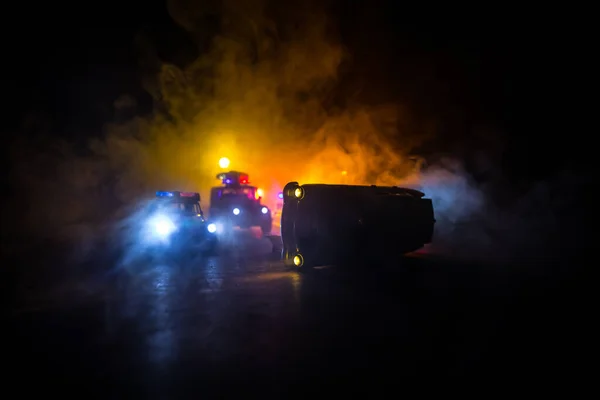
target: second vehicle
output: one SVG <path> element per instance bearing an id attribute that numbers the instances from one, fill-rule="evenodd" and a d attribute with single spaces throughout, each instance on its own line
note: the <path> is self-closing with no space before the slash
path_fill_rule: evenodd
<path id="1" fill-rule="evenodd" d="M 248 174 L 236 171 L 229 171 L 217 175 L 217 179 L 222 180 L 223 186 L 211 188 L 211 197 L 209 213 L 211 220 L 217 221 L 224 226 L 229 228 L 238 227 L 245 229 L 255 226 L 260 227 L 264 235 L 271 233 L 273 219 L 271 210 L 266 206 L 261 203 L 262 195 L 257 187 L 250 185 Z"/>

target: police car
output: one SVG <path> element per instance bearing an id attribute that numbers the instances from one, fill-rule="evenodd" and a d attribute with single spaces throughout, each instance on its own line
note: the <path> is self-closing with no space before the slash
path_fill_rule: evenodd
<path id="1" fill-rule="evenodd" d="M 270 234 L 272 228 L 273 218 L 271 210 L 265 205 L 261 203 L 262 195 L 261 190 L 254 186 L 250 185 L 248 173 L 234 171 L 230 171 L 216 175 L 217 179 L 221 180 L 223 185 L 219 187 L 213 187 L 211 190 L 211 197 L 209 213 L 212 220 L 219 224 L 229 228 L 238 227 L 245 229 L 255 226 L 260 227 L 264 235 Z"/>
<path id="2" fill-rule="evenodd" d="M 146 236 L 146 242 L 172 247 L 198 248 L 200 251 L 210 253 L 216 251 L 217 247 L 216 225 L 206 220 L 200 205 L 200 194 L 196 192 L 164 191 L 157 191 L 155 199 L 150 206 L 145 232 Z"/>

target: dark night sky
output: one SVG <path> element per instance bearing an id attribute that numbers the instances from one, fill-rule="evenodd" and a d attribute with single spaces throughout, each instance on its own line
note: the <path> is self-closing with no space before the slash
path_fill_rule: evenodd
<path id="1" fill-rule="evenodd" d="M 566 145 L 560 133 L 550 133 L 560 124 L 547 118 L 561 108 L 549 93 L 558 91 L 556 57 L 559 45 L 550 29 L 553 25 L 531 17 L 533 11 L 512 8 L 479 10 L 473 8 L 442 10 L 432 3 L 423 10 L 408 9 L 393 1 L 344 1 L 333 7 L 344 43 L 351 51 L 354 61 L 346 80 L 352 82 L 349 87 L 362 87 L 361 96 L 364 102 L 400 101 L 408 104 L 418 112 L 442 117 L 448 126 L 448 134 L 439 144 L 448 147 L 455 141 L 460 144 L 475 125 L 491 125 L 505 132 L 510 145 L 507 156 L 515 167 L 527 165 L 535 176 L 547 167 L 535 167 L 557 159 L 552 152 Z M 13 60 L 4 76 L 5 98 L 13 99 L 4 111 L 10 118 L 9 130 L 14 134 L 24 113 L 36 110 L 50 113 L 57 131 L 69 137 L 97 134 L 111 116 L 111 104 L 121 93 L 133 93 L 143 99 L 137 72 L 137 62 L 132 43 L 136 32 L 150 32 L 165 59 L 184 60 L 190 45 L 185 36 L 170 20 L 163 1 L 120 3 L 113 1 L 75 5 L 36 5 L 35 13 L 23 6 L 13 14 L 23 21 L 21 34 L 5 44 L 4 55 Z M 539 156 L 539 163 L 530 163 L 533 151 Z M 553 89 L 549 91 L 547 78 L 551 76 Z M 11 37 L 11 32 L 3 32 L 5 40 Z"/>

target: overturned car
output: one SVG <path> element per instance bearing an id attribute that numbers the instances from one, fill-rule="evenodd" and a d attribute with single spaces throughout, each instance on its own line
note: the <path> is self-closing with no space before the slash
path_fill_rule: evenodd
<path id="1" fill-rule="evenodd" d="M 424 198 L 425 194 L 417 190 L 398 187 L 364 186 L 313 184 L 300 185 L 296 182 L 289 182 L 283 190 L 283 206 L 281 220 L 282 256 L 286 264 L 293 265 L 303 270 L 313 267 L 351 262 L 364 262 L 372 258 L 375 254 L 400 255 L 415 251 L 432 241 L 435 218 L 431 199 Z"/>

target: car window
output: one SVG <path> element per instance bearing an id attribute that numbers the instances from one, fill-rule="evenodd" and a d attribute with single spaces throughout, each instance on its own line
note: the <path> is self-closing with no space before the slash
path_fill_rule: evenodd
<path id="1" fill-rule="evenodd" d="M 200 213 L 200 208 L 198 204 L 196 203 L 179 203 L 179 209 L 184 212 L 189 213 L 193 213 L 197 214 Z"/>
<path id="2" fill-rule="evenodd" d="M 255 197 L 255 193 L 256 189 L 252 187 L 252 188 L 222 188 L 219 194 L 219 197 L 242 196 L 242 195 L 248 197 L 248 198 L 253 200 Z"/>

